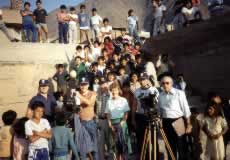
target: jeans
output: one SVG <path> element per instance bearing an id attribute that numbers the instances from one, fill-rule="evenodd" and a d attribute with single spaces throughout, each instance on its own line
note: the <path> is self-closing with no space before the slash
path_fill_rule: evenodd
<path id="1" fill-rule="evenodd" d="M 59 31 L 59 43 L 62 43 L 67 44 L 68 42 L 67 36 L 68 34 L 69 25 L 66 23 L 59 23 L 58 27 Z"/>
<path id="2" fill-rule="evenodd" d="M 37 29 L 34 24 L 25 24 L 27 25 L 23 25 L 23 29 L 25 33 L 25 37 L 27 42 L 31 42 L 30 38 L 31 34 L 32 31 L 32 42 L 36 42 L 37 40 Z"/>
<path id="3" fill-rule="evenodd" d="M 48 149 L 46 148 L 42 148 L 44 149 L 38 149 L 32 150 L 32 148 L 29 152 L 29 155 L 28 160 L 49 160 L 49 156 Z"/>
<path id="4" fill-rule="evenodd" d="M 153 22 L 152 36 L 154 37 L 158 35 L 160 33 L 164 33 L 165 31 L 165 27 L 163 23 L 162 25 L 162 17 L 156 17 Z"/>
<path id="5" fill-rule="evenodd" d="M 140 37 L 139 39 L 137 28 L 132 26 L 129 26 L 128 28 L 130 36 L 134 37 L 135 40 L 139 42 L 140 41 Z"/>
<path id="6" fill-rule="evenodd" d="M 98 152 L 97 133 L 97 126 L 94 120 L 89 120 L 91 121 L 82 121 L 81 123 L 85 128 L 88 132 L 91 137 L 91 139 L 93 142 L 93 152 L 91 152 L 92 156 L 93 156 L 93 160 L 99 160 Z M 87 160 L 87 155 L 85 154 L 83 155 L 82 153 L 80 156 L 81 160 Z"/>

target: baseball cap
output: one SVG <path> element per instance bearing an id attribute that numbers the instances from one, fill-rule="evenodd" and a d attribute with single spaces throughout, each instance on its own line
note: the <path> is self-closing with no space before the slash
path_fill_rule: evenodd
<path id="1" fill-rule="evenodd" d="M 89 81 L 86 77 L 82 77 L 80 80 L 80 84 L 89 84 Z"/>
<path id="2" fill-rule="evenodd" d="M 144 73 L 141 73 L 139 79 L 142 80 L 149 79 L 149 77 L 147 73 L 146 72 L 142 72 Z"/>
<path id="3" fill-rule="evenodd" d="M 39 86 L 48 86 L 49 85 L 49 81 L 45 79 L 41 79 L 39 82 Z"/>

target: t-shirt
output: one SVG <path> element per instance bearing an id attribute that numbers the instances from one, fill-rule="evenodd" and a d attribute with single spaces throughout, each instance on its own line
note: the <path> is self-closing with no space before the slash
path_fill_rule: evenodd
<path id="1" fill-rule="evenodd" d="M 136 27 L 138 19 L 138 17 L 136 16 L 130 16 L 127 18 L 128 24 L 128 26 L 131 27 Z"/>
<path id="2" fill-rule="evenodd" d="M 78 15 L 76 14 L 68 14 L 69 16 L 70 17 L 74 19 L 78 19 Z M 71 25 L 76 25 L 77 24 L 76 21 L 70 20 L 69 23 Z"/>
<path id="3" fill-rule="evenodd" d="M 156 18 L 161 17 L 163 16 L 163 12 L 166 11 L 166 6 L 164 5 L 160 5 L 162 6 L 157 7 L 154 13 L 154 17 Z"/>
<path id="4" fill-rule="evenodd" d="M 33 24 L 33 19 L 32 15 L 27 15 L 22 17 L 22 21 L 23 25 Z M 32 11 L 27 11 L 21 10 L 21 12 L 30 12 Z"/>
<path id="5" fill-rule="evenodd" d="M 196 12 L 197 14 L 198 8 L 197 7 L 187 8 L 188 7 L 183 7 L 182 9 L 182 13 L 185 15 L 188 20 L 193 20 L 195 17 Z"/>
<path id="6" fill-rule="evenodd" d="M 104 27 L 101 27 L 101 32 L 107 32 L 105 33 L 109 32 L 112 32 L 112 26 L 108 26 Z M 108 37 L 112 38 L 112 34 L 108 34 L 110 35 L 105 35 L 104 38 L 107 37 Z"/>
<path id="7" fill-rule="evenodd" d="M 91 24 L 94 25 L 99 25 L 101 21 L 102 22 L 103 21 L 101 17 L 102 16 L 96 15 L 94 16 L 92 16 L 91 19 Z"/>
<path id="8" fill-rule="evenodd" d="M 122 118 L 124 115 L 126 111 L 127 113 L 130 109 L 128 103 L 126 99 L 122 97 L 119 97 L 115 99 L 111 98 L 107 101 L 106 107 L 105 109 L 105 113 L 107 113 L 111 115 L 111 119 L 115 119 Z"/>
<path id="9" fill-rule="evenodd" d="M 86 13 L 79 13 L 78 15 L 79 19 L 80 29 L 89 29 L 90 25 L 90 19 L 88 14 Z"/>
<path id="10" fill-rule="evenodd" d="M 28 120 L 25 124 L 25 132 L 27 136 L 31 136 L 33 135 L 33 131 L 41 132 L 45 130 L 50 130 L 51 128 L 49 123 L 48 120 L 42 118 L 39 123 L 40 124 L 38 124 L 31 120 Z M 29 149 L 38 149 L 47 148 L 48 150 L 48 140 L 45 138 L 42 138 L 38 139 L 38 140 L 34 142 L 29 144 Z"/>
<path id="11" fill-rule="evenodd" d="M 93 61 L 97 61 L 97 60 L 101 53 L 101 48 L 96 48 L 92 47 L 92 51 Z"/>
<path id="12" fill-rule="evenodd" d="M 35 9 L 33 13 L 36 18 L 35 17 L 35 22 L 38 23 L 46 23 L 46 16 L 48 16 L 47 11 L 44 9 L 42 9 L 38 10 L 40 9 Z"/>

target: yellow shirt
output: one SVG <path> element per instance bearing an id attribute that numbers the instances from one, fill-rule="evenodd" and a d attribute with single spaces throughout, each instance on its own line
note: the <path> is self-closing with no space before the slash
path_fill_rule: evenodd
<path id="1" fill-rule="evenodd" d="M 9 157 L 11 157 L 11 145 L 12 137 L 11 130 L 11 126 L 3 126 L 0 130 L 0 157 L 4 158 Z"/>

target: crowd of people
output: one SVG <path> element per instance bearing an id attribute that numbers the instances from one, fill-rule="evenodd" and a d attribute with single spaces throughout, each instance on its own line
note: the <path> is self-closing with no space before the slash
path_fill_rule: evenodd
<path id="1" fill-rule="evenodd" d="M 128 36 L 124 30 L 119 37 L 114 38 L 108 17 L 103 19 L 97 14 L 97 9 L 93 7 L 91 18 L 85 11 L 86 5 L 80 5 L 80 13 L 76 14 L 75 8 L 71 8 L 68 14 L 66 6 L 62 5 L 57 15 L 60 43 L 77 43 L 77 23 L 80 23 L 80 42 L 83 43 L 83 36 L 86 36 L 87 44 L 76 45 L 76 50 L 69 64 L 57 64 L 52 82 L 47 79 L 40 79 L 38 93 L 29 101 L 26 117 L 17 118 L 17 113 L 12 110 L 7 111 L 2 114 L 2 120 L 4 125 L 0 130 L 0 160 L 7 160 L 11 159 L 18 160 L 47 160 L 51 159 L 58 160 L 79 159 L 84 160 L 88 158 L 94 160 L 115 159 L 119 160 L 140 159 L 145 133 L 149 121 L 153 117 L 148 115 L 153 112 L 151 108 L 155 108 L 156 117 L 160 116 L 163 128 L 176 160 L 192 159 L 197 160 L 207 157 L 212 160 L 224 160 L 226 146 L 229 140 L 228 126 L 230 121 L 229 108 L 224 105 L 219 95 L 213 94 L 209 97 L 205 114 L 198 114 L 195 108 L 190 108 L 186 96 L 186 83 L 182 74 L 175 75 L 173 71 L 175 65 L 170 56 L 166 54 L 160 55 L 155 63 L 146 59 L 141 50 L 143 41 L 138 35 L 138 19 L 133 9 L 129 9 L 127 18 L 129 34 Z M 32 37 L 33 42 L 37 41 L 36 33 L 39 32 L 39 41 L 42 41 L 42 31 L 45 32 L 46 41 L 48 41 L 48 31 L 46 23 L 47 12 L 42 7 L 41 1 L 37 1 L 37 8 L 34 12 L 30 12 L 30 4 L 26 2 L 22 11 L 24 29 L 28 31 L 26 36 L 28 41 Z M 165 32 L 164 25 L 164 19 L 166 8 L 160 1 L 153 1 L 155 13 L 152 35 L 154 36 Z M 190 10 L 192 2 L 188 2 L 182 9 L 182 13 L 187 17 L 185 25 L 191 24 L 190 13 L 195 17 L 199 17 L 200 13 Z M 200 139 L 200 132 L 204 132 L 208 140 L 204 143 Z M 57 90 L 50 90 L 51 82 L 57 84 Z M 93 39 L 89 40 L 89 31 L 93 31 Z M 34 27 L 34 16 L 36 25 Z"/>

